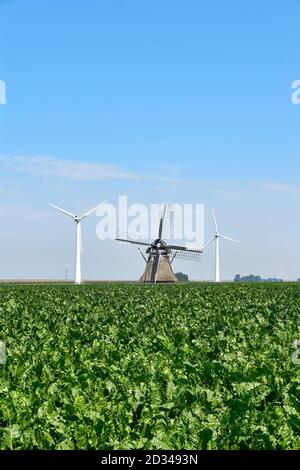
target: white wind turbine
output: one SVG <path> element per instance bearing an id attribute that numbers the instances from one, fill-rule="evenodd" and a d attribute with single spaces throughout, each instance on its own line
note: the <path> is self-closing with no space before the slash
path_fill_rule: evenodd
<path id="1" fill-rule="evenodd" d="M 214 221 L 215 231 L 213 238 L 212 238 L 204 245 L 202 249 L 206 248 L 209 245 L 215 241 L 215 282 L 220 282 L 220 265 L 219 244 L 219 240 L 220 238 L 238 243 L 240 243 L 239 241 L 228 237 L 221 234 L 219 232 L 218 226 L 214 210 L 212 212 Z"/>
<path id="2" fill-rule="evenodd" d="M 105 201 L 102 202 L 81 216 L 77 216 L 67 211 L 52 204 L 48 205 L 52 207 L 63 213 L 68 216 L 71 217 L 76 224 L 76 265 L 75 284 L 82 284 L 81 271 L 81 264 L 82 246 L 82 242 L 81 221 L 94 212 Z"/>

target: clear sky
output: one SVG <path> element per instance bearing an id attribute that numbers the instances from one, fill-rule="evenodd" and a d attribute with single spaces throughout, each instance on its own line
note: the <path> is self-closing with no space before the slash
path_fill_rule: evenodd
<path id="1" fill-rule="evenodd" d="M 160 203 L 164 202 L 203 203 L 206 209 L 205 231 L 207 239 L 212 231 L 210 208 L 215 208 L 223 233 L 243 241 L 241 246 L 223 242 L 221 248 L 221 278 L 232 279 L 235 273 L 282 277 L 288 279 L 300 277 L 300 187 L 299 180 L 300 158 L 299 143 L 300 105 L 291 104 L 292 82 L 300 78 L 300 6 L 298 0 L 272 0 L 244 2 L 237 0 L 89 0 L 83 1 L 59 0 L 0 0 L 0 80 L 6 81 L 7 105 L 0 105 L 0 278 L 58 278 L 64 275 L 64 262 L 74 267 L 74 224 L 46 206 L 49 201 L 73 211 L 84 211 L 103 199 L 115 202 L 119 194 L 128 195 L 130 202 Z M 84 221 L 83 277 L 94 279 L 136 279 L 143 268 L 143 261 L 134 248 L 97 240 L 95 232 L 97 217 Z M 213 252 L 210 246 L 199 265 L 178 261 L 174 268 L 188 273 L 193 279 L 210 279 L 213 275 Z"/>

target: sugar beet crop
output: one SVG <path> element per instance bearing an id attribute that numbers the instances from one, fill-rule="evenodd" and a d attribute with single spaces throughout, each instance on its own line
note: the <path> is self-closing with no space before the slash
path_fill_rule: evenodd
<path id="1" fill-rule="evenodd" d="M 0 338 L 6 345 L 7 361 L 0 366 L 0 449 L 300 449 L 300 366 L 291 361 L 293 340 L 300 339 L 300 284 L 220 284 L 153 285 L 123 284 L 104 284 L 100 285 L 0 286 Z"/>

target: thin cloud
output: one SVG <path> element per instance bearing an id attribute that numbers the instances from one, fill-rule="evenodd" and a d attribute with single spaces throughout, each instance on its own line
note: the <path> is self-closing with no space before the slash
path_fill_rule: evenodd
<path id="1" fill-rule="evenodd" d="M 40 156 L 26 157 L 28 156 L 0 156 L 0 166 L 22 173 L 28 173 L 37 176 L 43 176 L 65 178 L 72 180 L 90 180 L 113 179 L 138 179 L 142 176 L 130 172 L 120 167 L 96 163 L 86 162 L 75 160 L 67 160 L 59 159 L 54 157 Z"/>
<path id="2" fill-rule="evenodd" d="M 299 188 L 287 185 L 288 184 L 277 182 L 262 182 L 264 183 L 260 183 L 259 185 L 262 189 L 274 192 L 292 192 L 299 191 Z"/>
<path id="3" fill-rule="evenodd" d="M 0 167 L 12 170 L 16 172 L 30 174 L 36 176 L 52 177 L 80 181 L 112 179 L 126 179 L 145 180 L 173 184 L 179 183 L 181 180 L 167 176 L 144 175 L 132 172 L 124 168 L 112 165 L 107 165 L 100 163 L 88 162 L 77 160 L 67 160 L 46 156 L 0 156 Z"/>

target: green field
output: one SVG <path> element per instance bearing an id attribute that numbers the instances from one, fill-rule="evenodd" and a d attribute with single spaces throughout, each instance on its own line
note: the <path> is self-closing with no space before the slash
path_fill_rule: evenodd
<path id="1" fill-rule="evenodd" d="M 300 366 L 291 362 L 293 340 L 300 339 L 300 284 L 192 284 L 164 286 L 160 285 L 112 284 L 78 286 L 64 285 L 0 286 L 0 338 L 7 346 L 7 362 L 0 366 L 0 449 L 300 449 Z"/>

